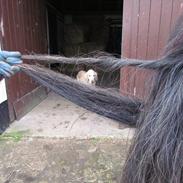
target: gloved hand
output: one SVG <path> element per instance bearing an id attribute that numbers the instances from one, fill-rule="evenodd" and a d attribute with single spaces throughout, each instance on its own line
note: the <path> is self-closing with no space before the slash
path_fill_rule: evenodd
<path id="1" fill-rule="evenodd" d="M 4 51 L 0 51 L 0 75 L 4 76 L 5 77 L 9 77 L 19 71 L 18 63 L 19 64 L 23 63 L 22 62 L 21 58 L 21 54 L 18 52 Z"/>

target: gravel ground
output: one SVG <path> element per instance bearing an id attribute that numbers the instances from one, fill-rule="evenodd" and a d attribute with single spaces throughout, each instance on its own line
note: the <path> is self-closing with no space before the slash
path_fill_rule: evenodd
<path id="1" fill-rule="evenodd" d="M 69 139 L 39 138 L 32 137 L 28 138 L 21 138 L 21 135 L 14 135 L 13 136 L 0 138 L 0 183 L 118 183 L 120 179 L 122 167 L 124 163 L 127 152 L 129 141 L 117 139 L 94 138 L 86 140 Z"/>

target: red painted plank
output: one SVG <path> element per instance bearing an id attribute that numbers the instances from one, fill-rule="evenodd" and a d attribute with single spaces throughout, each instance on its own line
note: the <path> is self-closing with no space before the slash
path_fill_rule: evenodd
<path id="1" fill-rule="evenodd" d="M 171 27 L 172 12 L 173 8 L 173 0 L 168 0 L 170 1 L 164 0 L 162 0 L 162 5 L 161 20 L 160 27 L 159 38 L 158 51 L 158 55 L 161 56 L 163 54 L 164 48 L 168 39 Z"/>
<path id="2" fill-rule="evenodd" d="M 149 28 L 148 42 L 147 49 L 147 59 L 154 59 L 158 57 L 158 43 L 159 39 L 158 35 L 159 35 L 160 22 L 161 16 L 161 12 L 162 0 L 152 0 L 151 3 L 150 17 Z M 156 13 L 156 17 L 155 15 Z"/>
<path id="3" fill-rule="evenodd" d="M 140 9 L 140 0 L 134 0 L 132 6 L 133 6 L 133 10 L 131 15 L 133 18 L 132 17 L 131 32 L 130 34 L 131 38 L 130 53 L 131 58 L 137 58 L 137 52 L 138 44 L 138 40 L 139 24 L 139 15 L 140 11 L 139 13 Z"/>
<path id="4" fill-rule="evenodd" d="M 125 57 L 130 57 L 130 46 L 131 36 L 130 38 L 131 26 L 132 16 L 130 16 L 131 14 L 133 9 L 132 8 L 133 0 L 127 0 L 129 1 L 124 1 L 123 8 L 123 20 L 122 37 L 122 56 Z M 121 69 L 121 76 L 120 87 L 124 94 L 125 93 L 129 93 L 129 79 L 128 81 L 129 75 L 129 68 L 123 68 L 125 69 Z"/>
<path id="5" fill-rule="evenodd" d="M 137 58 L 142 59 L 146 59 L 147 57 L 148 35 L 149 33 L 150 13 L 151 5 L 151 0 L 145 0 L 147 1 L 141 0 L 140 0 L 139 19 L 138 39 L 137 48 Z M 146 78 L 146 71 L 142 69 L 136 69 L 135 87 L 134 87 L 136 92 L 136 96 L 140 98 L 143 98 L 145 94 L 144 82 Z"/>

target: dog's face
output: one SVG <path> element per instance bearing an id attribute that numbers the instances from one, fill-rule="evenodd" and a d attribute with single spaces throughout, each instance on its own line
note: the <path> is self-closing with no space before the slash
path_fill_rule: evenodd
<path id="1" fill-rule="evenodd" d="M 98 79 L 97 73 L 93 70 L 91 69 L 87 71 L 87 75 L 88 83 L 91 84 L 95 85 Z"/>

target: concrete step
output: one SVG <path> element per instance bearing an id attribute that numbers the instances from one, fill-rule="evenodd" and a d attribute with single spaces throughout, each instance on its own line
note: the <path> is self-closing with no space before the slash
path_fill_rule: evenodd
<path id="1" fill-rule="evenodd" d="M 27 131 L 26 135 L 30 136 L 39 137 L 48 137 L 71 138 L 75 138 L 84 139 L 96 137 L 109 137 L 123 139 L 132 139 L 135 129 L 126 126 L 116 121 L 109 119 L 86 110 L 72 103 L 60 96 L 50 92 L 49 96 L 29 113 L 20 120 L 13 123 L 7 131 L 5 131 L 9 133 L 19 131 Z"/>

